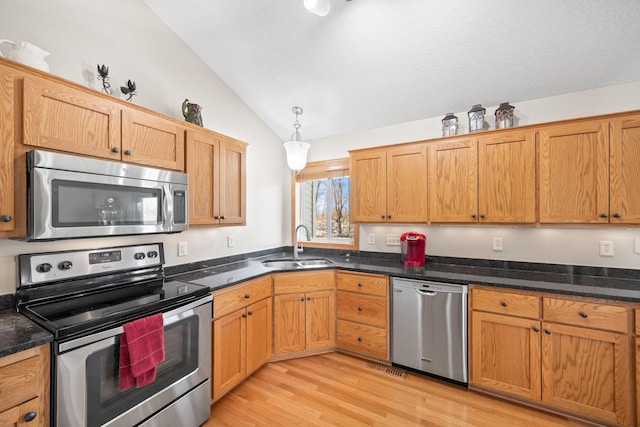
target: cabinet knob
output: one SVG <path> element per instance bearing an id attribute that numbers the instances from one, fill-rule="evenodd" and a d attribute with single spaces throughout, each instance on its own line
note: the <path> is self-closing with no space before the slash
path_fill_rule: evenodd
<path id="1" fill-rule="evenodd" d="M 385 215 L 381 215 L 381 219 L 385 220 L 383 219 L 385 219 Z"/>
<path id="2" fill-rule="evenodd" d="M 540 327 L 534 326 L 533 329 L 534 332 L 539 332 L 540 329 L 538 328 Z"/>
<path id="3" fill-rule="evenodd" d="M 587 317 L 588 319 L 588 313 L 584 312 L 581 312 L 580 315 L 581 317 L 586 319 Z"/>
<path id="4" fill-rule="evenodd" d="M 387 215 L 387 219 L 391 219 L 391 215 Z"/>
<path id="5" fill-rule="evenodd" d="M 311 300 L 311 297 L 308 297 L 306 298 L 308 302 L 309 301 Z"/>
<path id="6" fill-rule="evenodd" d="M 248 311 L 248 313 L 246 313 L 250 316 L 254 314 L 253 313 L 252 311 Z"/>
<path id="7" fill-rule="evenodd" d="M 124 154 L 128 156 L 132 155 L 132 151 L 130 150 L 126 150 L 125 149 Z"/>
<path id="8" fill-rule="evenodd" d="M 362 342 L 363 341 L 362 337 L 359 337 L 357 338 L 358 342 Z"/>
<path id="9" fill-rule="evenodd" d="M 485 214 L 481 214 L 480 217 L 482 219 L 486 218 L 485 217 Z"/>
<path id="10" fill-rule="evenodd" d="M 219 217 L 221 218 L 219 219 L 223 219 L 223 220 L 227 218 L 223 215 Z"/>
<path id="11" fill-rule="evenodd" d="M 472 214 L 471 216 L 474 220 L 475 218 L 476 220 L 477 216 L 476 214 Z"/>
<path id="12" fill-rule="evenodd" d="M 118 147 L 114 147 L 113 149 L 112 147 L 112 152 L 116 153 L 120 153 L 120 148 Z"/>
<path id="13" fill-rule="evenodd" d="M 9 215 L 4 215 L 0 217 L 0 220 L 3 222 L 10 222 L 12 219 L 13 218 Z"/>
<path id="14" fill-rule="evenodd" d="M 364 309 L 363 308 L 359 306 L 358 308 L 357 306 L 357 310 L 360 312 Z"/>
<path id="15" fill-rule="evenodd" d="M 243 313 L 242 316 L 242 318 L 246 318 L 247 316 L 247 314 Z"/>
<path id="16" fill-rule="evenodd" d="M 34 420 L 37 416 L 37 413 L 33 411 L 32 411 L 25 414 L 24 419 L 25 422 L 30 422 Z"/>
<path id="17" fill-rule="evenodd" d="M 549 329 L 545 329 L 545 334 L 549 335 L 551 334 L 551 330 Z"/>
<path id="18" fill-rule="evenodd" d="M 250 298 L 250 294 L 245 294 L 244 297 L 245 299 L 249 299 Z"/>
<path id="19" fill-rule="evenodd" d="M 606 213 L 601 213 L 600 216 L 602 218 L 608 218 L 608 214 Z"/>
<path id="20" fill-rule="evenodd" d="M 616 212 L 616 213 L 613 214 L 613 217 L 618 219 L 621 218 L 621 214 Z"/>
<path id="21" fill-rule="evenodd" d="M 215 214 L 214 219 L 220 219 L 220 216 L 216 215 Z"/>
<path id="22" fill-rule="evenodd" d="M 362 287 L 363 286 L 362 283 L 359 282 L 357 285 L 358 287 Z"/>
<path id="23" fill-rule="evenodd" d="M 501 301 L 501 306 L 506 307 L 508 306 L 508 303 L 505 301 Z"/>
<path id="24" fill-rule="evenodd" d="M 300 301 L 304 302 L 306 300 L 304 299 L 306 298 L 302 297 L 301 296 Z"/>

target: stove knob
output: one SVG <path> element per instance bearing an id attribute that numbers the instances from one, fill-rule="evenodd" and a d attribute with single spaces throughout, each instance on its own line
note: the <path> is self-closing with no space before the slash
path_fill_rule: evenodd
<path id="1" fill-rule="evenodd" d="M 158 257 L 158 252 L 156 251 L 149 251 L 147 254 L 148 257 L 150 258 L 154 258 Z"/>
<path id="2" fill-rule="evenodd" d="M 36 271 L 42 273 L 46 273 L 50 271 L 52 267 L 52 265 L 48 263 L 45 263 L 41 264 L 36 267 Z"/>
<path id="3" fill-rule="evenodd" d="M 139 260 L 141 260 L 145 258 L 145 254 L 143 252 L 139 252 L 134 254 L 134 259 Z"/>
<path id="4" fill-rule="evenodd" d="M 67 270 L 71 269 L 73 265 L 71 261 L 63 261 L 58 264 L 58 268 L 61 270 Z"/>

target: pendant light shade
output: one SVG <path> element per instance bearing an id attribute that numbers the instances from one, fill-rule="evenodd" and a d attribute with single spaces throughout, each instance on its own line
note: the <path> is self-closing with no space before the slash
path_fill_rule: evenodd
<path id="1" fill-rule="evenodd" d="M 318 16 L 324 17 L 329 13 L 330 9 L 330 0 L 304 0 L 304 5 L 306 9 Z"/>
<path id="2" fill-rule="evenodd" d="M 297 116 L 294 125 L 294 131 L 289 142 L 285 142 L 283 145 L 286 151 L 287 157 L 287 163 L 290 169 L 297 172 L 301 170 L 306 166 L 307 160 L 307 153 L 310 146 L 308 143 L 300 140 L 300 136 L 299 129 L 301 125 L 298 120 L 298 115 L 302 115 L 303 111 L 301 107 L 293 106 L 292 111 Z"/>

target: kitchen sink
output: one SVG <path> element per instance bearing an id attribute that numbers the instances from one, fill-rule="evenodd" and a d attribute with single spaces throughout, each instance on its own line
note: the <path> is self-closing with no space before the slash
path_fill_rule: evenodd
<path id="1" fill-rule="evenodd" d="M 300 259 L 286 258 L 280 258 L 278 259 L 272 259 L 263 261 L 262 264 L 267 267 L 286 269 L 311 268 L 320 267 L 328 265 L 333 262 L 329 260 L 324 258 L 304 258 Z"/>

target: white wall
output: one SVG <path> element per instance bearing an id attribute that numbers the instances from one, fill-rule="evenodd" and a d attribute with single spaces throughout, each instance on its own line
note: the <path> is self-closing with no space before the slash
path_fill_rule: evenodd
<path id="1" fill-rule="evenodd" d="M 249 143 L 247 155 L 247 227 L 200 228 L 174 235 L 143 236 L 36 243 L 0 240 L 0 294 L 15 292 L 15 254 L 102 247 L 143 242 L 164 242 L 168 266 L 279 246 L 288 241 L 290 216 L 290 177 L 280 139 L 213 73 L 139 0 L 112 0 L 107 2 L 94 0 L 3 0 L 0 16 L 0 39 L 28 41 L 51 53 L 47 59 L 52 74 L 100 90 L 101 84 L 96 78 L 96 64 L 108 64 L 112 88 L 117 88 L 129 79 L 136 81 L 139 95 L 133 98 L 133 103 L 182 120 L 181 103 L 186 98 L 203 106 L 203 120 L 206 127 Z M 188 257 L 177 258 L 177 244 L 180 240 L 188 242 Z M 235 235 L 235 248 L 226 248 L 226 236 Z M 2 52 L 6 53 L 10 46 L 2 45 Z"/>
<path id="2" fill-rule="evenodd" d="M 399 247 L 386 245 L 386 234 L 400 234 L 406 231 L 417 231 L 427 235 L 427 255 L 539 262 L 640 269 L 640 254 L 634 253 L 634 239 L 640 239 L 640 229 L 559 227 L 506 227 L 484 226 L 426 226 L 408 225 L 404 226 L 366 225 L 361 227 L 359 248 L 364 251 L 399 252 Z M 640 82 L 614 86 L 521 102 L 512 102 L 519 125 L 524 125 L 640 109 Z M 344 157 L 348 155 L 348 150 L 435 138 L 442 136 L 441 121 L 443 116 L 386 127 L 310 141 L 311 145 L 309 157 L 313 161 Z M 614 242 L 614 257 L 599 257 L 599 240 L 610 240 Z M 468 121 L 466 112 L 457 112 L 461 128 L 458 135 L 468 132 Z M 492 237 L 502 237 L 504 241 L 504 252 L 492 251 Z M 497 106 L 486 107 L 487 121 L 494 129 L 494 113 Z M 369 233 L 375 235 L 375 244 L 368 244 Z"/>

